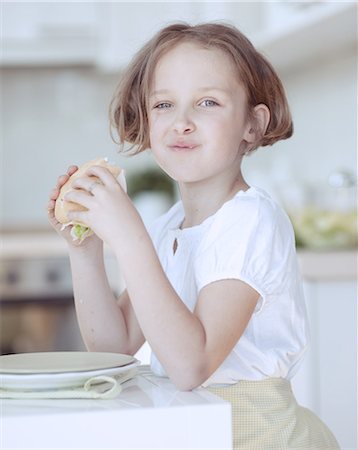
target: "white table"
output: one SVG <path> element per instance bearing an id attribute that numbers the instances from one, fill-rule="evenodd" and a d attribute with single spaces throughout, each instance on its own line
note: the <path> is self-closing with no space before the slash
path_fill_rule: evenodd
<path id="1" fill-rule="evenodd" d="M 135 378 L 123 384 L 123 390 L 116 399 L 108 400 L 1 400 L 0 420 L 1 424 L 1 432 L 0 449 L 77 449 L 138 449 L 168 450 L 173 449 L 232 450 L 231 435 L 231 405 L 202 388 L 189 392 L 178 391 L 168 379 L 155 376 L 144 366 Z"/>

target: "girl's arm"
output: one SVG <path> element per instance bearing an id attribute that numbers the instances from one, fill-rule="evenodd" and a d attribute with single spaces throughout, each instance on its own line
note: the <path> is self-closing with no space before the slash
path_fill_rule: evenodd
<path id="1" fill-rule="evenodd" d="M 129 198 L 109 172 L 99 167 L 93 167 L 88 171 L 88 175 L 95 175 L 104 183 L 96 186 L 90 195 L 87 191 L 94 185 L 90 177 L 76 180 L 76 185 L 81 189 L 67 195 L 67 199 L 81 204 L 87 208 L 87 212 L 71 213 L 70 219 L 87 223 L 103 241 L 107 242 L 116 255 L 125 281 L 132 306 L 143 333 L 173 382 L 181 389 L 185 390 L 195 388 L 205 381 L 219 366 L 230 352 L 243 332 L 253 312 L 259 296 L 257 292 L 245 283 L 237 280 L 226 280 L 213 283 L 202 289 L 194 313 L 188 309 L 174 290 L 164 272 L 150 238 L 138 213 Z"/>
<path id="2" fill-rule="evenodd" d="M 134 314 L 127 292 L 123 293 L 117 301 L 109 286 L 104 266 L 103 253 L 103 244 L 97 236 L 93 235 L 80 244 L 76 241 L 74 242 L 70 234 L 70 226 L 63 229 L 62 224 L 57 221 L 54 213 L 55 203 L 61 188 L 68 180 L 71 175 L 76 172 L 78 166 L 71 166 L 66 173 L 58 178 L 57 183 L 50 196 L 47 208 L 49 222 L 60 236 L 66 241 L 68 245 L 72 272 L 74 295 L 77 315 L 82 336 L 88 349 L 92 351 L 111 351 L 129 354 L 134 354 L 144 342 L 144 338 Z"/>
<path id="3" fill-rule="evenodd" d="M 94 245 L 74 248 L 70 252 L 70 256 L 76 312 L 81 334 L 88 350 L 95 351 L 115 352 L 134 355 L 145 341 L 145 340 L 138 324 L 126 290 L 117 300 L 110 287 L 105 269 L 103 254 L 103 245 L 100 241 Z"/>
<path id="4" fill-rule="evenodd" d="M 193 313 L 186 307 L 172 287 L 162 268 L 148 235 L 144 232 L 140 221 L 132 220 L 131 230 L 126 239 L 115 249 L 118 259 L 123 267 L 123 274 L 131 301 L 142 330 L 153 350 L 164 367 L 168 375 L 179 389 L 190 390 L 202 384 L 223 362 L 242 335 L 255 308 L 259 295 L 253 288 L 238 280 L 225 280 L 212 283 L 201 290 L 195 310 Z"/>

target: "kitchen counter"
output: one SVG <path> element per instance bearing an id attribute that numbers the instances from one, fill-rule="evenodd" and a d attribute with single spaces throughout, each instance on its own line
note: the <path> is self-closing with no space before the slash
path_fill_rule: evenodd
<path id="1" fill-rule="evenodd" d="M 343 281 L 356 280 L 358 274 L 357 270 L 358 256 L 357 250 L 353 249 L 341 250 L 326 250 L 317 251 L 306 249 L 299 249 L 297 252 L 298 262 L 302 276 L 307 281 Z"/>
<path id="2" fill-rule="evenodd" d="M 142 366 L 137 377 L 123 384 L 123 389 L 117 398 L 110 400 L 1 400 L 0 420 L 2 432 L 0 447 L 4 449 L 104 449 L 151 449 L 155 450 L 186 449 L 208 449 L 227 450 L 232 449 L 231 438 L 231 405 L 202 388 L 188 392 L 178 391 L 168 379 L 154 376 L 146 366 Z"/>
<path id="3" fill-rule="evenodd" d="M 304 278 L 311 279 L 357 279 L 357 249 L 335 250 L 326 250 L 316 251 L 308 249 L 298 249 L 297 253 L 300 269 Z M 68 255 L 67 245 L 53 230 L 48 231 L 23 233 L 3 233 L 1 237 L 1 252 L 0 259 L 11 259 L 62 258 Z M 113 255 L 109 249 L 105 246 L 105 254 L 108 259 L 113 259 Z"/>
<path id="4" fill-rule="evenodd" d="M 25 231 L 3 232 L 0 234 L 1 254 L 1 258 L 6 259 L 16 259 L 21 258 L 25 259 L 55 257 L 61 257 L 69 255 L 66 242 L 53 230 L 40 230 L 26 232 Z"/>

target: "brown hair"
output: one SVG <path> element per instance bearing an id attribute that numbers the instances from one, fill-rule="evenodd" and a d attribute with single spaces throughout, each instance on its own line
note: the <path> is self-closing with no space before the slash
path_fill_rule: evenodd
<path id="1" fill-rule="evenodd" d="M 293 125 L 284 89 L 278 76 L 270 63 L 256 50 L 252 44 L 239 30 L 232 26 L 216 23 L 209 23 L 192 26 L 184 23 L 176 23 L 162 29 L 136 54 L 122 78 L 110 106 L 110 114 L 111 126 L 115 128 L 119 137 L 119 142 L 123 144 L 127 142 L 132 144 L 131 149 L 135 148 L 134 153 L 138 153 L 150 147 L 147 112 L 149 92 L 155 67 L 161 56 L 181 42 L 194 42 L 207 48 L 217 48 L 229 55 L 238 71 L 239 78 L 246 91 L 248 102 L 248 115 L 257 104 L 264 104 L 269 108 L 271 116 L 266 130 L 262 130 L 254 144 L 250 147 L 250 151 L 262 146 L 271 145 L 279 140 L 289 138 L 293 132 Z"/>

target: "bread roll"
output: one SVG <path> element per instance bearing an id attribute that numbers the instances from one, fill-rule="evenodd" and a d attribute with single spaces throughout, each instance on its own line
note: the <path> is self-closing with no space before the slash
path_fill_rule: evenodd
<path id="1" fill-rule="evenodd" d="M 82 206 L 73 202 L 66 201 L 64 197 L 67 193 L 72 190 L 72 183 L 78 178 L 84 176 L 88 169 L 93 166 L 101 166 L 106 168 L 117 178 L 121 171 L 119 167 L 110 164 L 103 158 L 97 158 L 86 163 L 79 167 L 79 168 L 68 180 L 62 187 L 55 204 L 55 209 L 54 213 L 57 221 L 65 225 L 72 225 L 77 227 L 76 234 L 73 234 L 74 239 L 78 239 L 82 240 L 91 233 L 89 229 L 85 230 L 87 234 L 83 235 L 83 231 L 79 230 L 79 227 L 85 228 L 89 227 L 85 223 L 71 222 L 68 218 L 68 211 L 84 211 L 87 209 Z M 125 181 L 123 177 L 120 183 L 125 190 Z M 100 182 L 97 177 L 93 176 L 93 181 L 97 180 Z"/>

